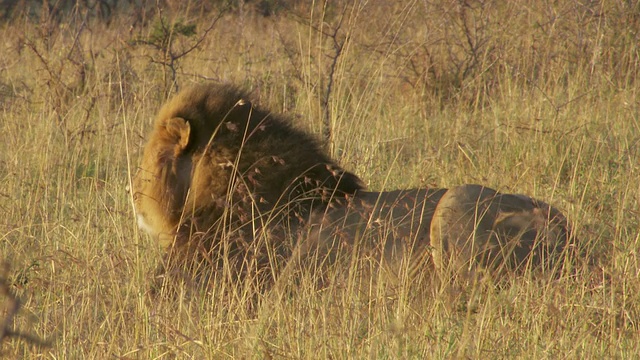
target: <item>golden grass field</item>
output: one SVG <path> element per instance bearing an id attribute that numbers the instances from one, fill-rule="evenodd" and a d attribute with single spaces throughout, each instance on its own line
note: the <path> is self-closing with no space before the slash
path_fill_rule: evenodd
<path id="1" fill-rule="evenodd" d="M 23 333 L 2 339 L 0 355 L 10 359 L 119 359 L 330 358 L 334 359 L 481 358 L 632 358 L 640 352 L 640 100 L 640 2 L 414 1 L 401 2 L 374 0 L 302 3 L 265 1 L 275 13 L 264 17 L 255 1 L 236 2 L 224 12 L 209 2 L 169 2 L 162 7 L 123 8 L 108 16 L 81 5 L 56 13 L 38 3 L 28 12 L 28 0 L 3 16 L 0 40 L 0 258 L 7 266 L 4 292 L 0 292 L 0 334 Z M 347 169 L 359 175 L 371 190 L 481 183 L 506 192 L 525 193 L 558 206 L 570 220 L 585 258 L 559 278 L 541 279 L 529 274 L 513 276 L 499 286 L 487 284 L 455 289 L 439 281 L 427 265 L 423 284 L 402 283 L 391 292 L 380 278 L 348 277 L 343 284 L 318 289 L 303 282 L 285 298 L 265 294 L 260 309 L 248 310 L 249 299 L 224 295 L 224 283 L 199 297 L 149 300 L 150 275 L 162 255 L 154 243 L 137 229 L 128 187 L 156 112 L 178 87 L 207 80 L 232 82 L 248 88 L 261 105 L 289 115 L 296 124 L 321 137 L 326 118 L 331 132 L 331 153 Z M 17 314 L 8 308 L 13 294 L 22 301 Z M 378 285 L 364 292 L 361 283 Z"/>

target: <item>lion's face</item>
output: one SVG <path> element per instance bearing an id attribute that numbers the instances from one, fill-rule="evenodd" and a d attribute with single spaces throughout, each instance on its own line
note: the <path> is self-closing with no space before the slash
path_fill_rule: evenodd
<path id="1" fill-rule="evenodd" d="M 183 210 L 185 199 L 190 185 L 192 162 L 190 155 L 185 151 L 190 134 L 190 124 L 181 118 L 172 118 L 157 123 L 148 143 L 145 148 L 140 167 L 133 181 L 133 195 L 136 214 L 139 227 L 158 241 L 160 245 L 166 248 L 171 244 L 175 235 Z"/>

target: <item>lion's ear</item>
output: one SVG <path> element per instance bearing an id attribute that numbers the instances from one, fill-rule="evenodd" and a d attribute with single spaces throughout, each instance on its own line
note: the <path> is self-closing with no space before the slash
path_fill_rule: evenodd
<path id="1" fill-rule="evenodd" d="M 179 146 L 182 151 L 187 147 L 189 143 L 190 133 L 190 126 L 189 122 L 182 118 L 177 117 L 167 120 L 166 127 L 167 133 L 176 138 Z"/>

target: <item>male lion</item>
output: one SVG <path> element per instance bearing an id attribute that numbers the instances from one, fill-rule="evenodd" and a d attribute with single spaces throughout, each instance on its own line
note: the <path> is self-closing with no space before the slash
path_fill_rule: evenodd
<path id="1" fill-rule="evenodd" d="M 441 271 L 467 272 L 477 265 L 498 269 L 519 268 L 529 264 L 551 266 L 569 239 L 565 217 L 556 209 L 523 195 L 502 194 L 478 185 L 465 185 L 449 189 L 424 189 L 402 190 L 379 193 L 364 191 L 360 178 L 344 170 L 322 152 L 320 146 L 309 135 L 294 128 L 281 117 L 251 104 L 244 92 L 230 85 L 198 85 L 182 91 L 161 109 L 143 155 L 141 166 L 134 180 L 134 203 L 140 228 L 150 234 L 167 252 L 159 273 L 181 274 L 186 279 L 257 274 L 259 279 L 271 278 L 280 260 L 294 259 L 290 266 L 331 263 L 339 254 L 354 253 L 368 254 L 385 266 L 411 262 L 413 271 L 422 271 L 421 266 L 428 264 L 432 255 L 436 266 Z"/>

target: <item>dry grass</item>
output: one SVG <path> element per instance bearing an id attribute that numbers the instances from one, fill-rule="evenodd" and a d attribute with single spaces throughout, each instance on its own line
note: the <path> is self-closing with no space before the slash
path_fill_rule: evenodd
<path id="1" fill-rule="evenodd" d="M 47 348 L 19 337 L 4 338 L 0 351 L 9 358 L 438 358 L 628 358 L 640 352 L 639 174 L 640 136 L 638 3 L 581 3 L 562 1 L 549 4 L 514 1 L 499 5 L 487 2 L 404 2 L 370 1 L 351 6 L 315 4 L 265 17 L 237 9 L 223 16 L 197 47 L 173 62 L 178 87 L 208 78 L 248 85 L 262 104 L 291 115 L 298 124 L 321 136 L 324 118 L 331 126 L 333 153 L 346 168 L 359 174 L 373 190 L 434 185 L 442 187 L 479 182 L 504 191 L 527 193 L 564 209 L 594 266 L 578 265 L 574 274 L 551 280 L 520 276 L 498 287 L 487 284 L 455 290 L 428 275 L 422 284 L 388 283 L 384 276 L 365 277 L 351 276 L 319 292 L 305 282 L 283 299 L 267 295 L 256 312 L 247 311 L 247 298 L 229 296 L 224 283 L 207 296 L 148 302 L 149 275 L 160 257 L 158 249 L 136 229 L 131 202 L 125 190 L 156 112 L 174 84 L 165 53 L 131 41 L 151 36 L 155 11 L 147 13 L 147 26 L 132 16 L 115 16 L 109 26 L 79 10 L 60 23 L 42 16 L 40 23 L 18 13 L 1 25 L 0 86 L 0 260 L 11 261 L 10 290 L 23 301 L 20 313 L 0 312 L 0 325 L 8 318 L 8 327 L 51 342 Z M 189 3 L 164 12 L 169 25 L 178 21 L 206 30 L 217 11 Z M 175 54 L 190 49 L 202 32 L 192 36 L 171 36 Z"/>

